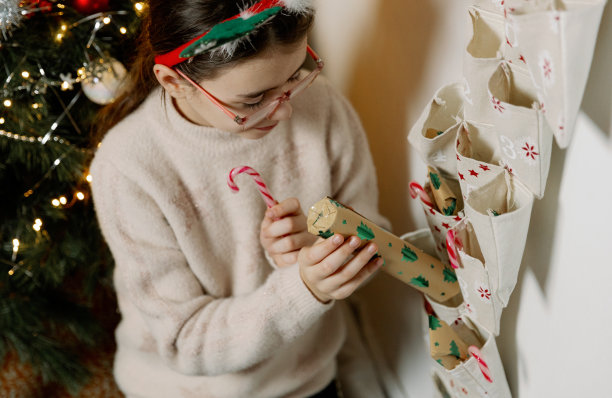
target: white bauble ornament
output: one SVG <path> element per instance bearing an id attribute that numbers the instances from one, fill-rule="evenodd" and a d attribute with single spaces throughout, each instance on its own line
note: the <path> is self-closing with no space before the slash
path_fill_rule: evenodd
<path id="1" fill-rule="evenodd" d="M 97 104 L 104 105 L 111 103 L 119 96 L 122 85 L 127 74 L 126 68 L 117 60 L 113 58 L 106 58 L 100 62 L 94 63 L 95 67 L 82 81 L 82 88 L 88 99 Z"/>

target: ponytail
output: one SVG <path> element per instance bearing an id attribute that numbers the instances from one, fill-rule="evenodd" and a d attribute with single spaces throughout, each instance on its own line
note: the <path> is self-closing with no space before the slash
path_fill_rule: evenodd
<path id="1" fill-rule="evenodd" d="M 92 143 L 95 148 L 109 129 L 120 122 L 121 120 L 140 106 L 158 84 L 158 82 L 154 74 L 153 69 L 155 62 L 155 56 L 148 36 L 150 20 L 146 17 L 143 22 L 142 29 L 137 40 L 137 52 L 131 63 L 128 74 L 123 85 L 120 95 L 116 100 L 100 109 L 95 117 L 92 127 Z"/>

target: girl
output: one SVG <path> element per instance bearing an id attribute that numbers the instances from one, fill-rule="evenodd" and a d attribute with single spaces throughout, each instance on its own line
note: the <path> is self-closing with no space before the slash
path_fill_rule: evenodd
<path id="1" fill-rule="evenodd" d="M 378 213 L 375 173 L 364 132 L 351 106 L 318 75 L 324 64 L 305 41 L 314 16 L 308 0 L 223 1 L 219 0 L 150 0 L 137 56 L 124 94 L 100 114 L 98 129 L 106 134 L 91 165 L 93 192 L 99 223 L 116 261 L 114 278 L 122 320 L 116 331 L 115 380 L 128 397 L 280 397 L 337 396 L 336 381 L 345 367 L 366 386 L 359 389 L 371 397 L 381 394 L 367 376 L 368 364 L 359 349 L 343 353 L 341 347 L 357 347 L 349 340 L 341 303 L 381 265 L 382 260 L 371 260 L 378 249 L 373 242 L 358 251 L 359 237 L 335 237 L 317 240 L 307 233 L 303 207 L 328 195 L 352 206 L 377 223 L 388 226 Z M 247 164 L 260 172 L 277 198 L 288 198 L 266 211 L 256 189 L 245 182 L 239 194 L 233 194 L 225 184 L 230 169 Z M 306 58 L 313 58 L 317 66 L 311 73 L 300 69 Z"/>

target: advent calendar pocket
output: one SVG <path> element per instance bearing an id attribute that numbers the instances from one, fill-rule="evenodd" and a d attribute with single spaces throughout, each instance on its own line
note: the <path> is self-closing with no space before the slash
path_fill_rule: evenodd
<path id="1" fill-rule="evenodd" d="M 470 192 L 486 184 L 491 181 L 497 176 L 504 173 L 504 168 L 500 165 L 501 157 L 499 153 L 499 146 L 497 137 L 490 125 L 474 124 L 470 122 L 464 122 L 458 130 L 456 145 L 457 175 L 464 200 L 469 197 Z"/>
<path id="2" fill-rule="evenodd" d="M 473 6 L 468 8 L 473 34 L 464 52 L 463 61 L 463 71 L 466 95 L 465 114 L 465 119 L 478 121 L 483 110 L 493 114 L 488 105 L 489 103 L 487 80 L 503 59 L 521 64 L 524 60 L 518 50 L 509 45 L 505 32 L 505 20 L 503 14 Z"/>
<path id="3" fill-rule="evenodd" d="M 482 251 L 482 257 L 486 265 L 489 276 L 490 288 L 493 294 L 506 306 L 516 283 L 518 272 L 520 266 L 528 232 L 531 212 L 534 200 L 533 195 L 511 176 L 507 173 L 499 175 L 489 183 L 471 193 L 465 203 L 465 215 L 473 227 L 475 236 Z"/>
<path id="4" fill-rule="evenodd" d="M 468 343 L 468 358 L 461 361 L 452 369 L 448 369 L 434 360 L 433 379 L 438 385 L 438 391 L 447 393 L 450 397 L 455 398 L 463 397 L 468 398 L 512 398 L 494 336 L 467 317 L 463 317 L 463 322 L 453 326 L 453 330 Z M 430 331 L 432 326 L 430 323 Z"/>
<path id="5" fill-rule="evenodd" d="M 486 124 L 491 125 L 499 141 L 500 156 L 504 165 L 524 184 L 539 198 L 543 197 L 549 169 L 553 134 L 544 116 L 544 111 L 538 99 L 528 71 L 524 68 L 503 62 L 499 64 L 488 83 L 489 95 L 489 108 L 494 110 L 495 116 L 491 117 L 490 113 L 484 111 L 479 120 Z"/>
<path id="6" fill-rule="evenodd" d="M 454 175 L 456 171 L 455 163 L 454 144 L 459 121 L 463 116 L 463 86 L 459 83 L 454 83 L 440 88 L 435 94 L 424 110 L 415 124 L 410 131 L 408 137 L 409 142 L 418 152 L 425 163 L 436 167 L 447 174 Z"/>
<path id="7" fill-rule="evenodd" d="M 541 8 L 519 7 L 507 8 L 507 27 L 511 42 L 523 54 L 545 110 L 545 116 L 553 131 L 558 145 L 565 149 L 569 144 L 586 85 L 602 14 L 606 1 L 600 0 L 554 1 L 552 6 Z"/>

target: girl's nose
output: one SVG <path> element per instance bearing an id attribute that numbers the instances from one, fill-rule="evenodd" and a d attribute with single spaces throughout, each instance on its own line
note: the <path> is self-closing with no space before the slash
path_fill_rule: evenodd
<path id="1" fill-rule="evenodd" d="M 290 118 L 292 114 L 292 107 L 289 101 L 287 100 L 282 102 L 268 115 L 268 119 L 278 121 L 286 120 Z"/>

